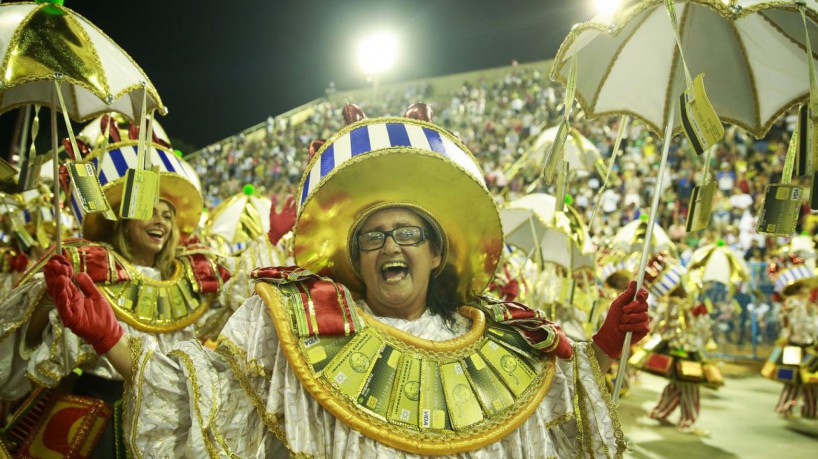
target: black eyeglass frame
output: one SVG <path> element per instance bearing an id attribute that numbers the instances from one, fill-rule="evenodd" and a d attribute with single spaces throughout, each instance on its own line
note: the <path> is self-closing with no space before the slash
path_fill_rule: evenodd
<path id="1" fill-rule="evenodd" d="M 386 242 L 387 237 L 391 237 L 395 243 L 401 246 L 419 246 L 429 239 L 427 230 L 421 226 L 411 225 L 403 226 L 387 231 L 368 231 L 364 233 L 360 233 L 355 239 L 356 246 L 359 251 L 372 251 L 382 249 Z M 420 240 L 413 243 L 402 243 L 397 240 L 394 235 L 395 232 L 407 228 L 415 228 L 420 230 Z M 377 247 L 366 249 L 362 248 L 360 242 L 361 235 L 376 233 L 383 234 L 384 236 L 381 244 Z"/>

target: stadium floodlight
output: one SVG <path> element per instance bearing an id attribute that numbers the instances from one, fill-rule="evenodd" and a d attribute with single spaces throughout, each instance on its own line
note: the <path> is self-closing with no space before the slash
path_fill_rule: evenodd
<path id="1" fill-rule="evenodd" d="M 613 17 L 618 10 L 621 5 L 622 1 L 620 0 L 595 0 L 596 9 L 598 14 L 601 16 L 609 18 Z"/>
<path id="2" fill-rule="evenodd" d="M 396 61 L 398 48 L 397 41 L 394 35 L 387 32 L 378 32 L 359 42 L 358 51 L 359 64 L 366 75 L 375 77 L 390 69 Z"/>

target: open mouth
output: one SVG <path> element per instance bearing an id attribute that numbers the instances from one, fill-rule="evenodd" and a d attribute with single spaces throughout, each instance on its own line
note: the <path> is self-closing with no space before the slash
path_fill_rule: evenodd
<path id="1" fill-rule="evenodd" d="M 147 230 L 146 233 L 149 237 L 151 239 L 157 242 L 161 242 L 163 239 L 165 234 L 164 231 L 158 230 Z"/>
<path id="2" fill-rule="evenodd" d="M 404 262 L 391 262 L 384 264 L 381 268 L 381 272 L 383 279 L 387 282 L 399 282 L 408 276 L 409 272 L 408 265 Z"/>

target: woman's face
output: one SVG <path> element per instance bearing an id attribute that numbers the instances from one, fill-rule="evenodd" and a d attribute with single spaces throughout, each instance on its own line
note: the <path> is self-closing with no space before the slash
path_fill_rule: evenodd
<path id="1" fill-rule="evenodd" d="M 125 222 L 130 246 L 130 251 L 133 255 L 135 263 L 145 266 L 153 266 L 157 254 L 161 251 L 171 234 L 174 216 L 174 210 L 168 202 L 160 200 L 154 208 L 152 218 L 148 220 L 129 219 Z"/>
<path id="2" fill-rule="evenodd" d="M 366 301 L 375 313 L 382 316 L 413 319 L 421 316 L 426 307 L 426 296 L 432 271 L 440 265 L 441 257 L 439 252 L 428 239 L 416 245 L 398 245 L 393 237 L 387 236 L 382 248 L 368 251 L 359 250 L 359 258 L 361 275 L 366 288 Z M 363 224 L 358 234 L 376 231 L 389 231 L 408 226 L 428 228 L 423 219 L 413 211 L 403 208 L 388 208 L 373 213 Z"/>

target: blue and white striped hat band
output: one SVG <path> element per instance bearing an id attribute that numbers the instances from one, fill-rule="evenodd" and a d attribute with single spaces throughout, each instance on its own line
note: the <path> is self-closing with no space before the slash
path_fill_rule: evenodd
<path id="1" fill-rule="evenodd" d="M 652 295 L 656 298 L 662 298 L 677 288 L 681 283 L 687 270 L 681 265 L 673 265 L 661 273 L 647 286 L 650 293 Z"/>
<path id="2" fill-rule="evenodd" d="M 294 242 L 295 257 L 298 264 L 310 270 L 331 276 L 353 290 L 361 293 L 363 285 L 356 272 L 350 250 L 355 228 L 372 210 L 398 206 L 418 211 L 437 223 L 443 235 L 445 260 L 441 271 L 451 268 L 457 279 L 457 295 L 462 302 L 481 294 L 490 281 L 499 261 L 502 245 L 502 232 L 497 208 L 486 186 L 481 170 L 467 148 L 449 132 L 428 122 L 404 118 L 377 118 L 362 120 L 346 127 L 327 141 L 315 155 L 305 170 L 298 196 L 299 206 Z"/>
<path id="3" fill-rule="evenodd" d="M 409 148 L 443 156 L 464 169 L 476 180 L 485 186 L 484 178 L 473 157 L 460 142 L 441 131 L 439 127 L 419 121 L 402 118 L 381 118 L 370 124 L 357 123 L 344 130 L 333 140 L 326 143 L 316 155 L 316 159 L 308 167 L 309 173 L 305 174 L 300 188 L 299 211 L 314 190 L 319 187 L 321 181 L 352 158 L 374 152 L 395 148 Z"/>
<path id="4" fill-rule="evenodd" d="M 795 266 L 783 269 L 775 279 L 774 284 L 775 290 L 780 293 L 783 293 L 786 288 L 796 283 L 796 282 L 808 280 L 813 282 L 817 281 L 815 272 L 803 264 L 800 264 Z"/>
<path id="5" fill-rule="evenodd" d="M 176 220 L 181 234 L 185 237 L 191 234 L 198 224 L 203 204 L 199 179 L 192 167 L 175 155 L 173 151 L 154 144 L 151 148 L 151 166 L 158 166 L 160 178 L 160 197 L 169 201 L 174 205 L 176 212 Z M 124 186 L 124 179 L 128 169 L 137 167 L 137 141 L 127 141 L 109 145 L 107 150 L 101 153 L 97 150 L 85 160 L 92 163 L 96 171 L 100 183 L 113 211 L 118 214 Z M 71 194 L 71 208 L 81 226 L 83 237 L 95 241 L 103 241 L 110 235 L 113 224 L 99 213 L 86 213 L 80 204 L 76 189 Z"/>

